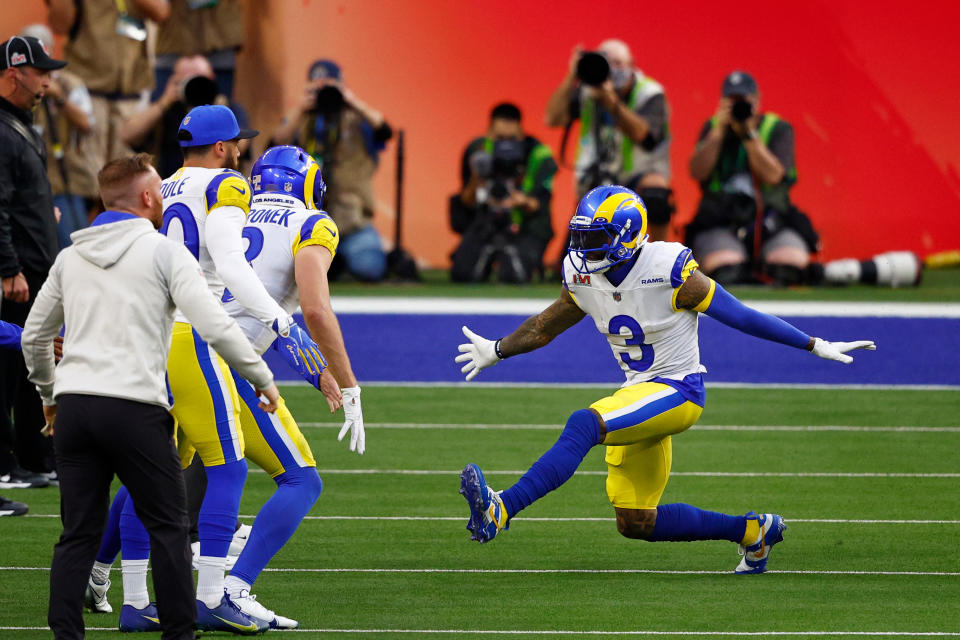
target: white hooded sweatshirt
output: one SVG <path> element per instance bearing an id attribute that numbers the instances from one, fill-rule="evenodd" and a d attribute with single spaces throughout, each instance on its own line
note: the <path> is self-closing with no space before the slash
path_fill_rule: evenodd
<path id="1" fill-rule="evenodd" d="M 55 404 L 54 398 L 62 394 L 79 394 L 112 397 L 169 407 L 165 375 L 175 309 L 179 308 L 202 338 L 256 388 L 266 388 L 274 379 L 267 365 L 257 356 L 237 325 L 211 293 L 195 259 L 186 248 L 158 233 L 147 219 L 131 218 L 94 226 L 71 234 L 73 244 L 59 254 L 28 316 L 21 343 L 31 382 L 36 384 L 45 406 Z M 63 360 L 54 367 L 53 340 L 65 324 Z"/>

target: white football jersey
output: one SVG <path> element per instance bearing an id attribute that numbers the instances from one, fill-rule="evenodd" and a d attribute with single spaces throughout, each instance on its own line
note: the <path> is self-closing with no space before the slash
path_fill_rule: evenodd
<path id="1" fill-rule="evenodd" d="M 222 296 L 225 286 L 208 251 L 205 231 L 207 215 L 219 206 L 237 206 L 245 212 L 249 211 L 252 192 L 245 178 L 238 172 L 228 169 L 210 169 L 198 167 L 182 167 L 162 183 L 164 220 L 161 232 L 177 242 L 182 242 L 198 260 L 211 291 L 219 300 Z M 178 310 L 175 321 L 188 322 Z"/>
<path id="2" fill-rule="evenodd" d="M 270 295 L 287 313 L 292 313 L 297 309 L 299 302 L 294 265 L 296 255 L 304 247 L 314 245 L 325 246 L 334 256 L 339 242 L 338 227 L 326 212 L 306 208 L 298 199 L 274 193 L 255 196 L 242 234 L 247 241 L 246 258 Z M 258 353 L 265 352 L 277 335 L 229 296 L 225 301 L 225 309 L 237 322 Z"/>
<path id="3" fill-rule="evenodd" d="M 680 380 L 690 374 L 706 371 L 699 361 L 698 330 L 698 312 L 676 309 L 675 300 L 677 290 L 698 266 L 688 248 L 679 243 L 649 242 L 644 245 L 635 263 L 619 286 L 614 286 L 603 273 L 580 274 L 574 268 L 569 255 L 564 259 L 563 270 L 565 286 L 581 309 L 593 319 L 598 330 L 606 336 L 615 357 L 626 377 L 624 387 L 658 377 Z"/>

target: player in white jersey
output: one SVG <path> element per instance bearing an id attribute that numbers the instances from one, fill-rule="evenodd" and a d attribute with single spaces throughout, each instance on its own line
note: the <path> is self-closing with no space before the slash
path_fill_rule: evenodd
<path id="1" fill-rule="evenodd" d="M 341 384 L 345 421 L 338 438 L 350 433 L 350 450 L 362 454 L 366 448 L 359 388 L 345 348 L 338 321 L 331 308 L 327 271 L 338 247 L 339 233 L 335 222 L 321 209 L 325 190 L 318 163 L 308 154 L 296 146 L 280 146 L 266 150 L 253 166 L 251 178 L 254 196 L 243 235 L 249 244 L 245 256 L 271 296 L 288 314 L 301 306 L 307 326 L 326 355 L 328 367 L 321 376 L 309 352 L 304 353 L 302 375 L 316 387 L 331 383 L 338 396 L 337 383 Z M 224 584 L 231 600 L 253 619 L 266 621 L 273 628 L 293 628 L 298 623 L 268 610 L 249 594 L 255 581 L 272 557 L 282 548 L 319 497 L 322 485 L 311 450 L 288 409 L 282 403 L 274 416 L 258 408 L 255 391 L 250 383 L 233 373 L 242 402 L 241 419 L 247 457 L 269 473 L 277 485 L 277 490 L 259 511 L 247 543 Z M 271 347 L 282 353 L 289 348 L 249 310 L 230 299 L 224 307 L 235 318 L 259 355 Z M 331 393 L 326 390 L 331 412 L 340 406 L 330 401 Z"/>
<path id="2" fill-rule="evenodd" d="M 197 335 L 185 318 L 177 314 L 168 362 L 168 383 L 174 401 L 172 411 L 181 433 L 179 444 L 184 467 L 198 453 L 205 468 L 207 484 L 198 520 L 200 547 L 197 594 L 198 628 L 205 630 L 224 630 L 236 633 L 258 633 L 269 627 L 266 621 L 255 621 L 241 612 L 224 591 L 224 571 L 227 553 L 233 538 L 241 494 L 247 474 L 241 418 L 241 402 L 230 367 Z M 160 232 L 183 243 L 197 259 L 213 295 L 220 299 L 226 288 L 268 331 L 295 345 L 289 356 L 311 350 L 312 341 L 298 330 L 290 314 L 271 298 L 244 257 L 242 231 L 253 195 L 247 181 L 237 171 L 240 139 L 255 137 L 257 131 L 241 130 L 228 107 L 209 105 L 192 109 L 182 122 L 177 136 L 184 154 L 184 166 L 162 183 L 164 222 Z M 119 523 L 123 542 L 124 604 L 120 617 L 130 631 L 152 630 L 145 576 L 149 545 L 134 513 L 132 501 L 127 501 Z M 300 344 L 301 333 L 307 343 Z"/>
<path id="3" fill-rule="evenodd" d="M 659 505 L 672 464 L 671 436 L 689 428 L 700 417 L 705 399 L 698 345 L 698 311 L 745 333 L 811 351 L 819 357 L 849 363 L 853 359 L 844 353 L 857 348 L 875 349 L 873 341 L 831 343 L 811 337 L 781 319 L 746 307 L 700 271 L 689 249 L 678 243 L 646 242 L 646 209 L 638 195 L 621 186 L 603 186 L 586 193 L 570 223 L 571 241 L 563 266 L 564 284 L 559 299 L 541 313 L 528 319 L 509 335 L 492 342 L 462 327 L 470 342 L 460 345 L 457 358 L 467 379 L 504 358 L 541 347 L 588 315 L 605 336 L 627 380 L 618 391 L 571 415 L 558 441 L 510 489 L 497 493 L 488 486 L 478 465 L 470 463 L 462 472 L 460 489 L 472 511 L 467 527 L 475 541 L 486 542 L 494 538 L 518 512 L 568 480 L 592 447 L 606 444 L 607 494 L 615 509 L 618 532 L 627 537 L 652 541 L 730 540 L 740 545 L 742 557 L 735 573 L 764 573 L 770 548 L 781 540 L 786 526 L 782 517 L 775 514 L 726 515 L 679 503 Z"/>

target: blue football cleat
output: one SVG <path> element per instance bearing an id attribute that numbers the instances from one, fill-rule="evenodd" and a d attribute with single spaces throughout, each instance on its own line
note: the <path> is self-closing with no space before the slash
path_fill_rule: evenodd
<path id="1" fill-rule="evenodd" d="M 119 618 L 119 630 L 122 632 L 155 632 L 162 631 L 159 620 L 157 609 L 155 603 L 149 603 L 145 608 L 138 609 L 131 605 L 125 604 L 122 606 Z"/>
<path id="2" fill-rule="evenodd" d="M 225 631 L 241 635 L 253 635 L 264 632 L 269 629 L 269 623 L 258 620 L 253 620 L 241 611 L 225 591 L 218 607 L 208 608 L 202 600 L 197 599 L 197 629 L 203 631 Z"/>
<path id="3" fill-rule="evenodd" d="M 745 517 L 759 521 L 760 531 L 757 541 L 753 545 L 739 547 L 739 552 L 743 557 L 735 570 L 735 574 L 756 574 L 765 572 L 768 558 L 773 545 L 783 540 L 783 533 L 787 527 L 783 518 L 776 514 L 763 514 L 759 515 L 751 511 Z"/>
<path id="4" fill-rule="evenodd" d="M 508 515 L 499 494 L 487 485 L 482 472 L 476 464 L 471 463 L 466 466 L 460 476 L 461 480 L 460 492 L 466 499 L 471 512 L 467 528 L 471 533 L 471 540 L 476 540 L 482 543 L 490 541 L 502 530 L 508 528 Z"/>

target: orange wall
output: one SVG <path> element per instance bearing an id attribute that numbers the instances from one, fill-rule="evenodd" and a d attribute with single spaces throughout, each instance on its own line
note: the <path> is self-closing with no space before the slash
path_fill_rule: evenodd
<path id="1" fill-rule="evenodd" d="M 469 2 L 361 0 L 247 0 L 248 45 L 240 58 L 239 96 L 250 111 L 254 125 L 267 133 L 300 95 L 307 68 L 316 57 L 330 57 L 341 63 L 347 84 L 363 99 L 385 113 L 392 126 L 406 130 L 405 243 L 418 258 L 443 266 L 457 239 L 447 228 L 446 198 L 459 187 L 459 156 L 466 141 L 484 130 L 491 105 L 506 98 L 520 104 L 528 131 L 556 149 L 561 132 L 543 126 L 543 107 L 565 70 L 571 47 L 578 42 L 591 47 L 607 36 L 621 37 L 632 46 L 638 66 L 665 85 L 672 110 L 672 158 L 680 222 L 690 219 L 698 199 L 698 186 L 687 176 L 686 163 L 702 122 L 714 110 L 723 76 L 735 67 L 752 71 L 760 86 L 765 106 L 793 122 L 799 178 L 793 196 L 822 232 L 823 257 L 861 256 L 904 247 L 924 254 L 960 246 L 960 105 L 954 25 L 960 22 L 960 5 L 944 0 L 914 5 L 892 0 L 806 0 L 790 3 L 743 0 L 734 6 L 696 0 L 668 2 L 546 0 Z M 389 144 L 376 179 L 377 227 L 392 237 L 395 147 Z M 6 34 L 46 14 L 42 1 L 6 5 L 0 23 Z M 556 178 L 554 226 L 559 232 L 574 205 L 571 173 L 563 168 Z"/>

